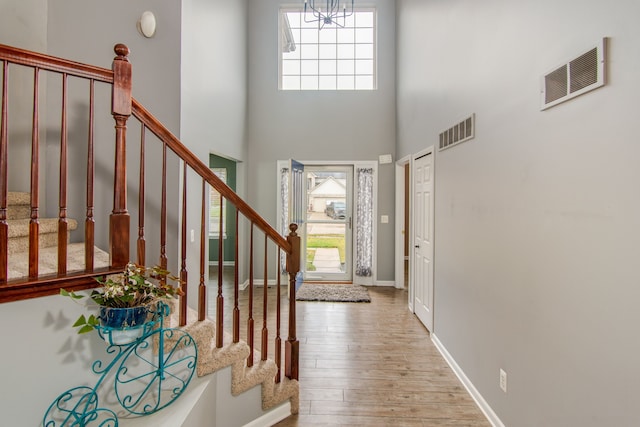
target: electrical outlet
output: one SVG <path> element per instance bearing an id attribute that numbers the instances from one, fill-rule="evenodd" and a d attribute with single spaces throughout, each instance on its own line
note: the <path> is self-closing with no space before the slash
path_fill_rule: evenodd
<path id="1" fill-rule="evenodd" d="M 506 393 L 507 391 L 507 373 L 502 369 L 500 369 L 499 376 L 499 385 L 503 392 Z"/>

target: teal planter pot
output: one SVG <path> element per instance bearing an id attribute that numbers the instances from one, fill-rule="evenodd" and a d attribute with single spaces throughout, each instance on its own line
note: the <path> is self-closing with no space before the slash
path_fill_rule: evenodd
<path id="1" fill-rule="evenodd" d="M 131 343 L 142 336 L 144 332 L 144 326 L 146 322 L 149 311 L 148 306 L 137 306 L 135 307 L 120 308 L 104 307 L 100 307 L 100 313 L 99 317 L 102 328 L 102 334 L 105 341 L 110 344 L 117 345 L 123 345 Z"/>

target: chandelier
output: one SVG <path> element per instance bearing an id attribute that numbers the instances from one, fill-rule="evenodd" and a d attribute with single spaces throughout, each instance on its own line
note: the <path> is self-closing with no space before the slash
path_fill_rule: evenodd
<path id="1" fill-rule="evenodd" d="M 304 9 L 304 19 L 306 23 L 318 22 L 318 30 L 322 29 L 326 25 L 334 24 L 339 27 L 344 27 L 346 22 L 346 17 L 353 15 L 353 6 L 354 0 L 350 0 L 350 4 L 347 8 L 347 3 L 343 3 L 341 8 L 338 0 L 305 0 Z M 341 18 L 342 23 L 338 22 Z M 349 0 L 344 0 L 345 2 L 349 2 Z"/>

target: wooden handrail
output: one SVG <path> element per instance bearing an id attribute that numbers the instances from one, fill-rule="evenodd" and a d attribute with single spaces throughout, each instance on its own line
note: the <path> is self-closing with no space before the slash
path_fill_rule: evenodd
<path id="1" fill-rule="evenodd" d="M 0 56 L 3 61 L 31 67 L 36 67 L 43 70 L 60 73 L 65 73 L 69 75 L 113 84 L 114 79 L 112 70 L 100 67 L 89 65 L 44 54 L 25 50 L 1 44 L 0 45 Z"/>
<path id="2" fill-rule="evenodd" d="M 162 141 L 166 143 L 168 148 L 170 149 L 219 193 L 230 202 L 252 223 L 268 235 L 270 239 L 287 253 L 291 253 L 291 247 L 287 240 L 242 199 L 234 191 L 212 172 L 210 168 L 182 144 L 178 138 L 174 135 L 161 123 L 143 106 L 134 98 L 132 98 L 132 113 L 142 124 Z"/>

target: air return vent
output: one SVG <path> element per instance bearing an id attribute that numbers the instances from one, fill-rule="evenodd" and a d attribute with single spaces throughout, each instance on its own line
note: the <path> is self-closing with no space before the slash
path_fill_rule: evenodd
<path id="1" fill-rule="evenodd" d="M 450 128 L 445 130 L 439 134 L 439 150 L 443 150 L 450 147 L 471 139 L 475 136 L 475 114 L 471 115 Z"/>
<path id="2" fill-rule="evenodd" d="M 542 80 L 542 95 L 541 100 L 542 104 L 541 109 L 543 110 L 605 85 L 605 56 L 606 38 L 603 38 L 597 45 L 573 60 L 556 68 L 544 76 Z"/>

